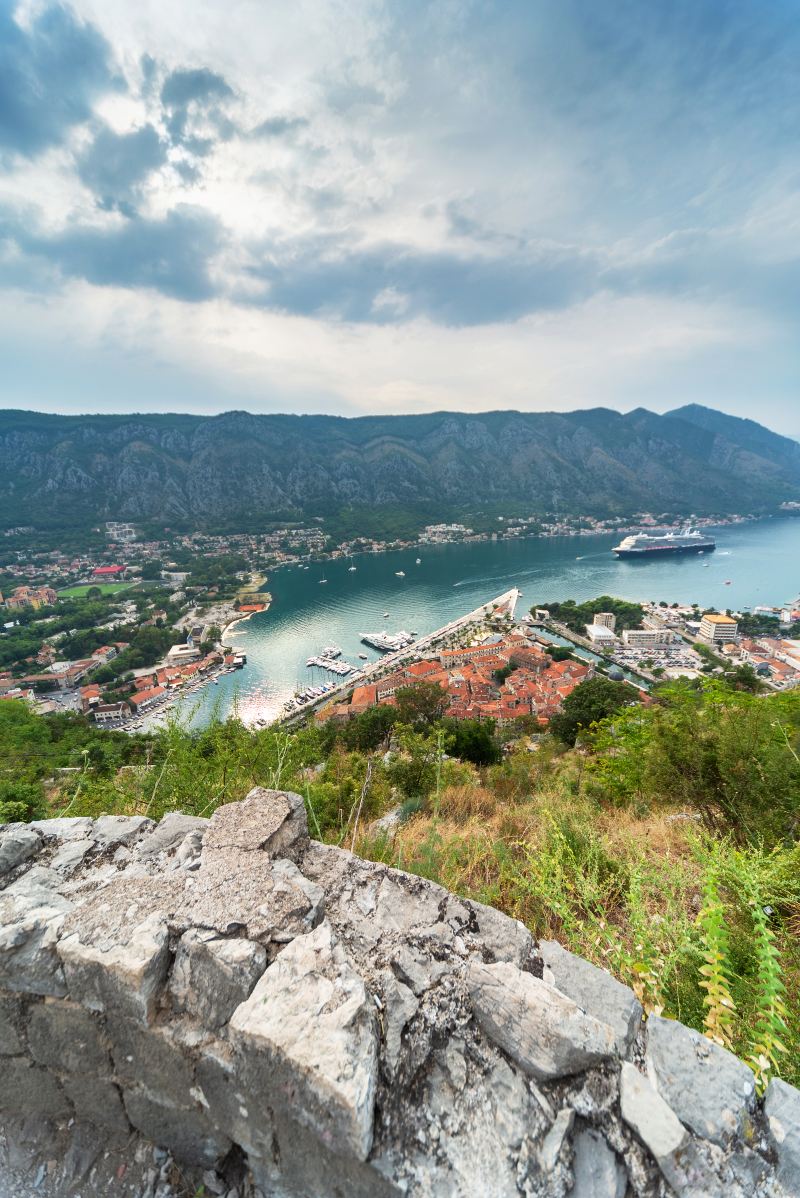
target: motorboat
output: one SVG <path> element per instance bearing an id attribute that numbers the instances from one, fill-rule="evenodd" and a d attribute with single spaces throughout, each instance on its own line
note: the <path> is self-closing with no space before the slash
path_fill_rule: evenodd
<path id="1" fill-rule="evenodd" d="M 420 564 L 422 559 L 418 557 L 419 558 L 416 558 L 415 564 L 419 565 Z"/>
<path id="2" fill-rule="evenodd" d="M 348 572 L 356 572 L 357 568 L 358 567 L 352 566 L 348 567 Z"/>
<path id="3" fill-rule="evenodd" d="M 398 577 L 405 577 L 405 572 L 403 571 L 396 571 L 395 574 Z"/>

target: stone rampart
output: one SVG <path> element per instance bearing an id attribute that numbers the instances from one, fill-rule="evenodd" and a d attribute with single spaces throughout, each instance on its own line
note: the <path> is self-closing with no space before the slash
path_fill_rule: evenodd
<path id="1" fill-rule="evenodd" d="M 242 1198 L 499 1198 L 540 1195 L 585 1198 L 669 1195 L 779 1198 L 800 1193 L 800 1092 L 776 1080 L 760 1101 L 748 1066 L 680 1023 L 643 1015 L 634 994 L 611 976 L 552 942 L 536 944 L 523 925 L 479 904 L 459 899 L 436 885 L 309 840 L 302 800 L 295 794 L 256 789 L 241 803 L 222 806 L 209 821 L 170 813 L 157 825 L 145 818 L 56 819 L 0 829 L 0 1197 L 163 1198 L 200 1192 Z"/>

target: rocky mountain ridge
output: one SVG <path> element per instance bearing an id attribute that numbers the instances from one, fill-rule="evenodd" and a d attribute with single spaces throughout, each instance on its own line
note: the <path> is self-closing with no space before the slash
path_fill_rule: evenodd
<path id="1" fill-rule="evenodd" d="M 233 1198 L 536 1198 L 689 1198 L 787 1198 L 800 1189 L 800 1092 L 777 1080 L 759 1100 L 750 1068 L 726 1051 L 678 1022 L 643 1015 L 635 995 L 610 975 L 552 942 L 536 943 L 524 926 L 489 907 L 456 897 L 437 885 L 309 839 L 303 799 L 295 793 L 254 789 L 243 802 L 220 807 L 210 820 L 170 813 L 157 825 L 143 817 L 66 818 L 0 827 L 0 1192 L 7 1198 L 180 1198 L 199 1189 Z"/>
<path id="2" fill-rule="evenodd" d="M 8 410 L 0 413 L 0 503 L 5 523 L 60 527 L 107 519 L 178 521 L 205 528 L 285 511 L 324 515 L 348 506 L 432 505 L 447 509 L 477 510 L 505 504 L 523 511 L 611 514 L 658 508 L 677 512 L 720 513 L 773 509 L 782 501 L 800 498 L 800 445 L 757 425 L 694 406 L 661 416 L 641 408 L 626 414 L 601 409 L 564 413 L 491 412 L 475 415 L 452 413 L 348 419 L 325 416 L 254 415 L 235 411 L 212 417 L 178 415 L 62 416 Z"/>

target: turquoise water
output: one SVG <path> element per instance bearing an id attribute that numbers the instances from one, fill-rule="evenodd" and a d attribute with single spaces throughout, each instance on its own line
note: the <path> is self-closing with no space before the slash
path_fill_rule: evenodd
<path id="1" fill-rule="evenodd" d="M 340 645 L 347 660 L 359 665 L 358 652 L 366 652 L 371 660 L 380 656 L 360 643 L 360 632 L 407 629 L 424 635 L 515 585 L 523 592 L 517 610 L 520 614 L 537 602 L 569 598 L 580 601 L 606 592 L 624 598 L 692 602 L 724 608 L 784 603 L 800 592 L 800 520 L 787 518 L 721 528 L 716 532 L 718 551 L 708 557 L 677 557 L 645 562 L 616 560 L 609 551 L 619 538 L 615 535 L 490 542 L 415 548 L 399 552 L 316 564 L 305 570 L 294 567 L 274 571 L 267 584 L 274 600 L 269 610 L 235 626 L 229 639 L 248 655 L 248 666 L 208 686 L 194 698 L 191 722 L 198 725 L 208 721 L 213 707 L 224 717 L 235 703 L 245 721 L 276 716 L 284 700 L 298 687 L 335 678 L 306 668 L 306 659 L 331 641 Z"/>

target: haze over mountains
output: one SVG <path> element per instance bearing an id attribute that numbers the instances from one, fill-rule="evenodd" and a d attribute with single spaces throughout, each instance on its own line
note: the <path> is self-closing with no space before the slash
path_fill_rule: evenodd
<path id="1" fill-rule="evenodd" d="M 693 404 L 660 416 L 641 408 L 623 415 L 605 408 L 561 413 L 490 412 L 474 416 L 452 412 L 350 419 L 330 416 L 254 415 L 236 410 L 212 417 L 188 415 L 67 416 L 8 410 L 0 413 L 0 505 L 4 524 L 70 528 L 110 518 L 184 523 L 197 527 L 251 525 L 254 519 L 279 512 L 321 516 L 348 506 L 426 505 L 467 512 L 507 505 L 510 513 L 626 514 L 639 510 L 716 513 L 774 510 L 783 501 L 800 499 L 800 444 L 753 423 Z"/>

